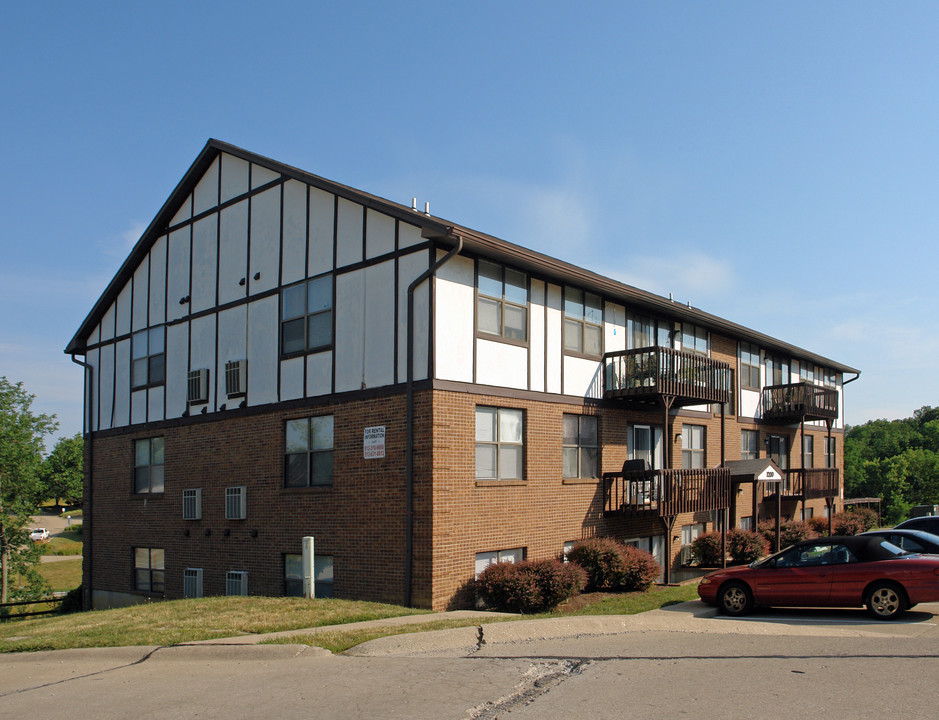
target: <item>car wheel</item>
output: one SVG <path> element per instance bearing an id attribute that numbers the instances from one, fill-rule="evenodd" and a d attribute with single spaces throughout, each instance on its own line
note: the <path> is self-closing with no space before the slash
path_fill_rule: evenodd
<path id="1" fill-rule="evenodd" d="M 732 616 L 741 616 L 746 614 L 753 608 L 753 600 L 751 590 L 745 585 L 738 582 L 731 582 L 722 587 L 719 593 L 718 600 L 718 604 L 719 608 L 724 614 Z"/>
<path id="2" fill-rule="evenodd" d="M 906 609 L 906 599 L 902 589 L 893 583 L 883 582 L 878 582 L 871 587 L 868 594 L 866 603 L 869 613 L 878 620 L 891 620 L 901 615 Z"/>

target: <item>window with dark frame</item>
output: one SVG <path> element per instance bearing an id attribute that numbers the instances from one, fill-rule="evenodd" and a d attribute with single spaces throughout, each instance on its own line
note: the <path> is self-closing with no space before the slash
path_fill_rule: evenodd
<path id="1" fill-rule="evenodd" d="M 683 322 L 681 325 L 681 330 L 682 350 L 685 351 L 707 356 L 709 352 L 709 336 L 706 328 L 690 323 Z"/>
<path id="2" fill-rule="evenodd" d="M 479 406 L 476 410 L 476 480 L 503 480 L 524 479 L 524 414 L 522 410 Z"/>
<path id="3" fill-rule="evenodd" d="M 742 389 L 761 390 L 760 367 L 760 351 L 759 347 L 751 343 L 740 342 L 740 386 Z"/>
<path id="4" fill-rule="evenodd" d="M 803 445 L 804 467 L 807 468 L 814 468 L 814 437 L 810 435 L 807 435 L 802 438 Z"/>
<path id="5" fill-rule="evenodd" d="M 697 425 L 682 425 L 682 469 L 701 469 L 705 468 L 706 459 L 705 454 L 705 426 Z"/>
<path id="6" fill-rule="evenodd" d="M 568 414 L 563 414 L 562 452 L 563 456 L 563 478 L 598 478 L 599 458 L 598 435 L 598 421 L 596 416 Z"/>
<path id="7" fill-rule="evenodd" d="M 163 549 L 153 548 L 144 548 L 134 547 L 135 588 L 138 591 L 152 593 L 165 593 L 165 555 Z"/>
<path id="8" fill-rule="evenodd" d="M 165 378 L 165 330 L 163 326 L 134 333 L 132 337 L 132 363 L 131 380 L 132 390 L 140 389 L 164 384 Z"/>
<path id="9" fill-rule="evenodd" d="M 135 494 L 164 493 L 164 437 L 155 437 L 153 438 L 139 439 L 135 441 L 134 490 Z"/>
<path id="10" fill-rule="evenodd" d="M 287 356 L 323 350 L 332 346 L 332 330 L 333 275 L 328 274 L 286 287 L 281 291 L 281 331 L 280 335 L 281 355 Z"/>
<path id="11" fill-rule="evenodd" d="M 741 429 L 741 460 L 753 460 L 759 458 L 758 430 Z"/>
<path id="12" fill-rule="evenodd" d="M 522 272 L 496 264 L 481 260 L 478 263 L 477 296 L 477 326 L 479 332 L 521 342 L 527 342 L 528 312 L 528 275 Z"/>
<path id="13" fill-rule="evenodd" d="M 825 468 L 836 468 L 836 438 L 832 437 L 825 437 L 824 442 Z"/>
<path id="14" fill-rule="evenodd" d="M 564 289 L 564 351 L 598 357 L 603 355 L 603 341 L 602 334 L 603 312 L 602 300 L 599 296 L 574 288 Z"/>
<path id="15" fill-rule="evenodd" d="M 286 437 L 285 454 L 284 486 L 290 488 L 329 486 L 333 483 L 334 419 L 332 415 L 325 415 L 286 421 L 285 433 Z"/>

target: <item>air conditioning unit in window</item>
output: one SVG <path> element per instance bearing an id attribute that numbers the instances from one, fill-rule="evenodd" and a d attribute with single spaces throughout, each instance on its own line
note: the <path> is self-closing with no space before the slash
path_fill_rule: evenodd
<path id="1" fill-rule="evenodd" d="M 225 516 L 227 520 L 241 520 L 246 519 L 246 486 L 226 487 L 225 502 Z"/>
<path id="2" fill-rule="evenodd" d="M 226 595 L 233 596 L 246 596 L 248 592 L 247 584 L 248 580 L 248 573 L 243 571 L 229 571 L 226 575 Z"/>
<path id="3" fill-rule="evenodd" d="M 208 402 L 208 385 L 209 373 L 208 369 L 200 369 L 188 372 L 187 400 L 190 405 L 200 404 L 204 404 Z"/>
<path id="4" fill-rule="evenodd" d="M 202 517 L 202 491 L 200 487 L 196 489 L 187 489 L 183 490 L 183 520 L 200 520 Z"/>
<path id="5" fill-rule="evenodd" d="M 239 360 L 226 362 L 225 367 L 225 371 L 226 393 L 229 398 L 244 396 L 246 393 L 246 383 L 247 361 L 243 359 Z"/>
<path id="6" fill-rule="evenodd" d="M 184 571 L 184 597 L 189 598 L 198 598 L 203 597 L 203 568 L 186 568 Z"/>
<path id="7" fill-rule="evenodd" d="M 680 552 L 679 563 L 682 567 L 686 567 L 691 565 L 693 561 L 692 550 L 691 545 L 687 545 L 682 547 Z"/>

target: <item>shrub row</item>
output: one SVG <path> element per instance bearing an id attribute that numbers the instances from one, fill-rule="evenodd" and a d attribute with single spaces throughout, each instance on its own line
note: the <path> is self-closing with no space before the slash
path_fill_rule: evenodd
<path id="1" fill-rule="evenodd" d="M 760 533 L 749 530 L 734 528 L 727 533 L 727 551 L 732 561 L 737 564 L 741 564 L 753 562 L 769 552 L 770 545 Z M 722 539 L 720 531 L 702 534 L 691 543 L 692 556 L 697 564 L 710 567 L 722 565 Z"/>
<path id="2" fill-rule="evenodd" d="M 567 563 L 559 559 L 549 560 L 495 563 L 483 570 L 473 584 L 474 591 L 485 605 L 494 609 L 509 612 L 532 613 L 545 611 L 583 591 L 632 591 L 648 589 L 655 581 L 661 571 L 660 566 L 649 553 L 608 538 L 596 538 L 577 542 L 567 556 Z"/>

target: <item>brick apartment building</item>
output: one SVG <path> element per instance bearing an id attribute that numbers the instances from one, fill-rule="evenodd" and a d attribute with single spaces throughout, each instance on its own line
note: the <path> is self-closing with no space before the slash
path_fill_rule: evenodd
<path id="1" fill-rule="evenodd" d="M 750 526 L 774 513 L 780 484 L 758 482 L 760 471 L 782 475 L 780 506 L 787 517 L 829 513 L 841 497 L 843 388 L 859 371 L 739 325 L 546 256 L 210 139 L 65 349 L 85 368 L 86 467 L 84 588 L 94 608 L 152 599 L 221 594 L 300 595 L 304 562 L 314 571 L 316 595 L 400 603 L 439 609 L 467 604 L 466 583 L 484 566 L 500 559 L 556 557 L 577 540 L 603 534 L 633 543 L 656 555 L 668 580 L 680 568 L 693 537 L 722 525 Z M 771 458 L 758 467 L 735 461 Z"/>

